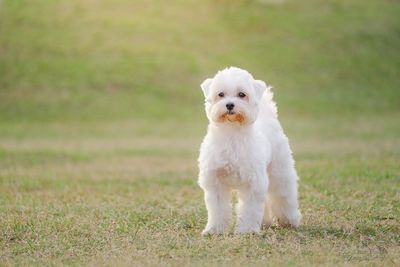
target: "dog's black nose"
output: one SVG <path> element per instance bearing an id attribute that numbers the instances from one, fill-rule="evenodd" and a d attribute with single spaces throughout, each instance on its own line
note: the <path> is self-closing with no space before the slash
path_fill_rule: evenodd
<path id="1" fill-rule="evenodd" d="M 228 103 L 227 102 L 226 107 L 230 112 L 234 107 L 234 104 L 232 103 Z"/>

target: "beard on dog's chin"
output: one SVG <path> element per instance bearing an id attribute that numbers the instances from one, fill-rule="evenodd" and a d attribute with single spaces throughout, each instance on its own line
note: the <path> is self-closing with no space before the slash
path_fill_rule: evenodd
<path id="1" fill-rule="evenodd" d="M 221 115 L 220 118 L 219 122 L 237 122 L 242 125 L 243 124 L 245 123 L 245 116 L 241 113 L 237 113 L 230 111 L 231 112 L 226 112 Z"/>

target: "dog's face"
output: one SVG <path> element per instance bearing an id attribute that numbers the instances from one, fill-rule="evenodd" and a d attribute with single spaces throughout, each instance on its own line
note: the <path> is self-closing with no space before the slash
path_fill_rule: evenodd
<path id="1" fill-rule="evenodd" d="M 225 123 L 243 125 L 252 124 L 257 118 L 259 109 L 258 107 L 264 91 L 266 90 L 266 86 L 264 82 L 259 80 L 254 80 L 251 74 L 244 70 L 235 67 L 231 67 L 218 72 L 214 78 L 206 79 L 201 85 L 201 87 L 205 96 L 205 108 L 208 119 L 213 122 L 218 123 Z"/>

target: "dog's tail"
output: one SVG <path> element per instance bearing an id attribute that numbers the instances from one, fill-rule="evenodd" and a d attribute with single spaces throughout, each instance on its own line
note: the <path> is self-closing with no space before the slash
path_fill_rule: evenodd
<path id="1" fill-rule="evenodd" d="M 278 116 L 276 103 L 274 102 L 273 97 L 272 86 L 268 86 L 267 84 L 266 89 L 263 94 L 263 102 L 265 103 L 268 110 L 274 117 L 276 117 Z"/>

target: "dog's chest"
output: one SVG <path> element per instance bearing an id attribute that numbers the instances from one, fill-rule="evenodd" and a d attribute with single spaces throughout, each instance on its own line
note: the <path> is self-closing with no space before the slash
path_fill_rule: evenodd
<path id="1" fill-rule="evenodd" d="M 240 142 L 234 143 L 230 143 L 222 146 L 218 149 L 215 150 L 213 165 L 213 170 L 217 179 L 221 182 L 227 184 L 231 186 L 238 186 L 249 181 L 252 177 L 254 173 L 257 162 L 257 154 L 254 147 L 250 144 L 244 142 Z"/>
<path id="2" fill-rule="evenodd" d="M 236 187 L 241 185 L 247 181 L 248 181 L 245 175 L 244 176 L 240 170 L 241 169 L 236 168 L 233 166 L 229 164 L 225 165 L 218 168 L 214 170 L 216 179 L 221 183 L 228 185 L 232 187 Z"/>
<path id="3" fill-rule="evenodd" d="M 261 179 L 266 175 L 267 167 L 270 160 L 270 148 L 269 143 L 264 136 L 255 131 L 226 133 L 227 132 L 214 131 L 216 132 L 208 132 L 203 142 L 200 150 L 199 163 L 200 172 L 209 178 L 216 179 L 220 182 L 228 185 L 234 188 L 237 188 L 256 180 Z"/>

